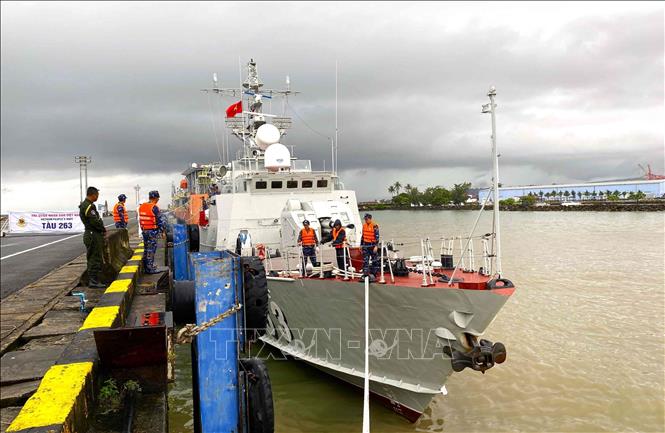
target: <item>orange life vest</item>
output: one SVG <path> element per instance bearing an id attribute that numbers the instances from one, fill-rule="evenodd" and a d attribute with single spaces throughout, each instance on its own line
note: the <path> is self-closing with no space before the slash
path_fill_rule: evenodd
<path id="1" fill-rule="evenodd" d="M 158 227 L 157 223 L 157 219 L 153 212 L 153 208 L 157 206 L 154 203 L 148 202 L 140 205 L 138 210 L 139 214 L 139 219 L 140 225 L 142 230 L 152 230 Z"/>
<path id="2" fill-rule="evenodd" d="M 316 245 L 316 237 L 315 230 L 314 230 L 310 228 L 309 229 L 303 228 L 300 233 L 301 237 L 301 242 L 303 246 L 312 246 Z"/>
<path id="3" fill-rule="evenodd" d="M 341 226 L 339 229 L 337 229 L 333 228 L 332 233 L 332 239 L 333 241 L 336 240 L 339 233 L 344 230 Z M 343 241 L 342 243 L 336 244 L 333 246 L 338 249 L 343 248 L 344 244 Z"/>
<path id="4" fill-rule="evenodd" d="M 123 218 L 125 223 L 127 223 L 129 218 L 128 217 L 127 209 L 126 208 L 124 203 L 120 202 L 116 203 L 116 204 L 113 209 L 113 217 L 115 222 L 120 222 L 121 220 L 120 214 L 119 214 L 118 209 L 119 205 L 124 207 Z"/>
<path id="5" fill-rule="evenodd" d="M 377 227 L 377 225 L 373 222 L 371 221 L 367 223 L 363 223 L 362 238 L 363 242 L 366 243 L 376 243 L 377 240 L 375 234 L 375 227 Z"/>

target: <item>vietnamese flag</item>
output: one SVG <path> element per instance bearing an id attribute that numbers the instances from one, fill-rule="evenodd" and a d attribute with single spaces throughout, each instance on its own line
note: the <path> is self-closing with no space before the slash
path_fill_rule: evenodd
<path id="1" fill-rule="evenodd" d="M 242 113 L 242 100 L 229 106 L 226 110 L 226 116 L 229 117 L 235 117 L 237 114 Z"/>

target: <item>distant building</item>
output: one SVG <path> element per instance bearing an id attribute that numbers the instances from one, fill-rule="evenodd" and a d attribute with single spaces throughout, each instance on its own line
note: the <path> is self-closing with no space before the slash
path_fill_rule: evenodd
<path id="1" fill-rule="evenodd" d="M 661 198 L 665 197 L 665 180 L 661 179 L 657 180 L 634 180 L 565 184 L 513 186 L 499 188 L 499 196 L 501 200 L 509 198 L 517 198 L 529 195 L 529 192 L 538 197 L 542 195 L 544 199 L 556 199 L 550 195 L 555 192 L 557 198 L 568 201 L 577 200 L 591 200 L 606 195 L 606 191 L 614 192 L 618 191 L 621 197 L 626 197 L 631 193 L 636 193 L 641 190 L 648 198 Z M 484 189 L 479 191 L 479 201 L 483 202 L 487 196 L 489 189 Z M 492 202 L 492 196 L 488 201 Z M 572 196 L 574 191 L 575 197 Z M 578 193 L 582 194 L 581 198 Z M 549 198 L 546 194 L 550 194 Z M 567 196 L 564 194 L 568 192 Z"/>

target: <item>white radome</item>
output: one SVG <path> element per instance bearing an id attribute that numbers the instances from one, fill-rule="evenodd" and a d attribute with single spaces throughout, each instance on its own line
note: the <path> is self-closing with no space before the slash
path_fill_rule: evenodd
<path id="1" fill-rule="evenodd" d="M 267 147 L 265 151 L 264 159 L 265 163 L 265 168 L 270 171 L 276 171 L 282 168 L 289 168 L 291 165 L 291 160 L 290 153 L 287 147 L 280 143 L 274 143 Z"/>
<path id="2" fill-rule="evenodd" d="M 269 146 L 276 143 L 280 140 L 281 135 L 277 127 L 271 124 L 266 123 L 259 127 L 256 133 L 255 139 L 261 150 L 265 150 Z"/>

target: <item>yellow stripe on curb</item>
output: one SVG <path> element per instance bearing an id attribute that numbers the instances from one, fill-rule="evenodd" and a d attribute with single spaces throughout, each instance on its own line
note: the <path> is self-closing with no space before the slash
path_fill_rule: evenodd
<path id="1" fill-rule="evenodd" d="M 138 248 L 134 250 L 134 253 L 144 253 L 144 249 L 142 248 Z"/>
<path id="2" fill-rule="evenodd" d="M 132 260 L 142 260 L 143 256 L 141 255 L 136 255 L 132 256 L 129 260 L 131 261 Z"/>
<path id="3" fill-rule="evenodd" d="M 77 363 L 52 366 L 45 374 L 35 394 L 29 398 L 15 419 L 7 429 L 8 432 L 65 423 L 72 412 L 75 402 L 83 390 L 87 379 L 91 373 L 93 366 L 92 362 Z"/>
<path id="4" fill-rule="evenodd" d="M 92 310 L 79 330 L 80 331 L 87 329 L 98 328 L 111 327 L 114 323 L 119 313 L 119 306 L 107 306 L 105 307 L 96 307 Z"/>
<path id="5" fill-rule="evenodd" d="M 121 274 L 126 273 L 134 273 L 138 271 L 138 266 L 136 265 L 127 265 L 122 267 L 119 273 Z"/>
<path id="6" fill-rule="evenodd" d="M 126 279 L 124 280 L 117 280 L 113 281 L 109 287 L 108 287 L 104 293 L 114 293 L 127 292 L 130 288 L 132 284 L 132 279 Z"/>
<path id="7" fill-rule="evenodd" d="M 144 247 L 144 243 L 142 242 L 141 242 L 137 245 L 140 247 Z"/>

